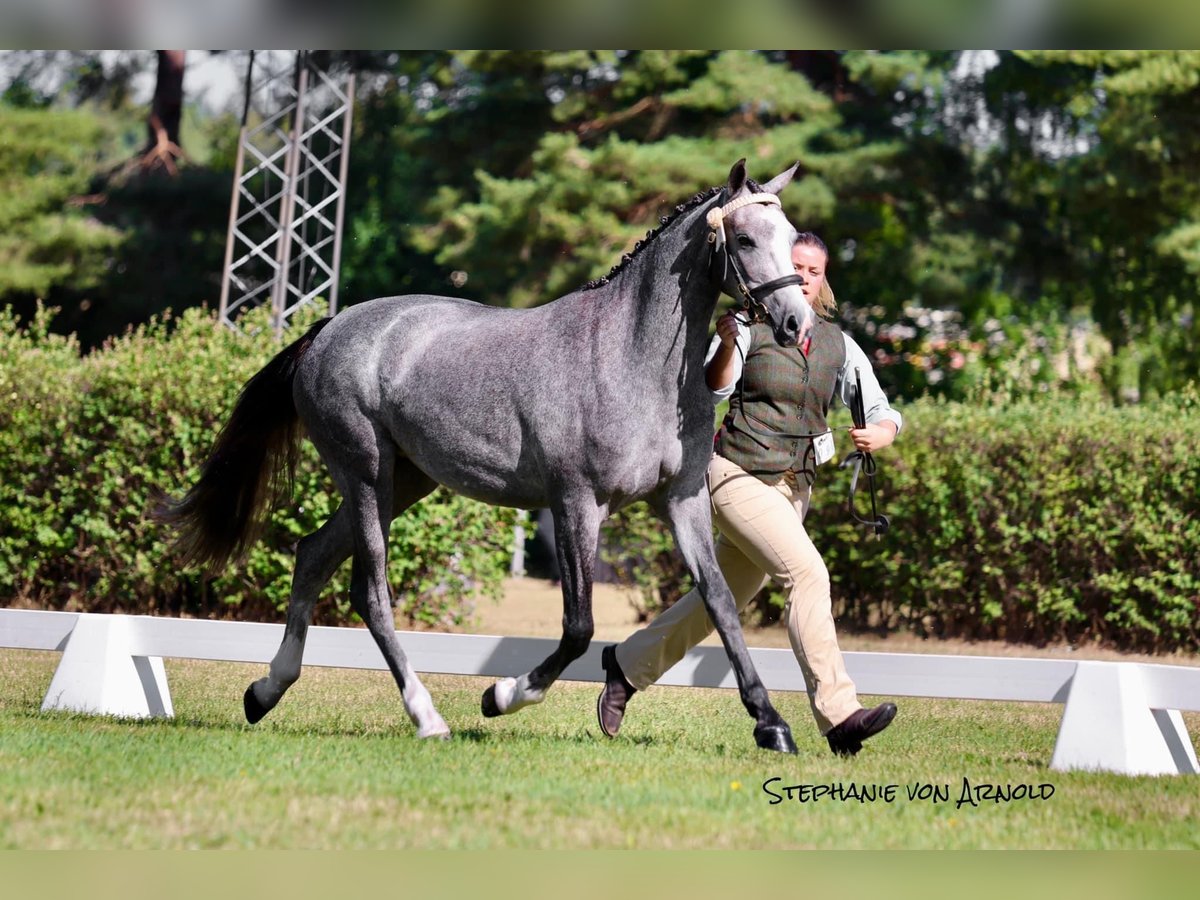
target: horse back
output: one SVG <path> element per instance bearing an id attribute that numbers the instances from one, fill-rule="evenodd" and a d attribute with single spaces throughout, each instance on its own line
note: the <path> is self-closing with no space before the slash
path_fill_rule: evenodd
<path id="1" fill-rule="evenodd" d="M 607 347 L 602 324 L 563 301 L 526 311 L 498 308 L 453 298 L 415 295 L 376 300 L 346 309 L 319 335 L 296 378 L 297 409 L 318 446 L 339 444 L 338 434 L 370 442 L 385 437 L 432 478 L 466 495 L 503 505 L 538 506 L 568 482 L 601 484 L 608 478 L 635 489 L 649 478 L 623 457 L 646 460 L 645 448 L 629 446 L 629 385 L 623 378 L 620 346 Z"/>

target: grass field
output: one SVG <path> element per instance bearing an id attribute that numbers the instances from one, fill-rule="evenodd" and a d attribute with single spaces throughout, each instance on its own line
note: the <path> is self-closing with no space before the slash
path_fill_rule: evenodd
<path id="1" fill-rule="evenodd" d="M 755 749 L 749 720 L 733 691 L 661 687 L 636 697 L 620 739 L 601 739 L 594 718 L 595 685 L 559 684 L 544 704 L 498 720 L 483 720 L 477 708 L 486 679 L 432 676 L 426 681 L 455 735 L 449 742 L 417 742 L 388 674 L 309 668 L 278 709 L 256 727 L 244 724 L 240 695 L 263 667 L 166 660 L 176 719 L 143 723 L 39 711 L 59 654 L 0 650 L 0 848 L 627 848 L 1200 848 L 1200 791 L 1195 777 L 1149 778 L 1049 771 L 1061 706 L 901 699 L 897 721 L 853 760 L 835 759 L 815 730 L 804 697 L 776 694 L 777 705 L 793 724 L 801 754 L 784 758 Z M 1047 798 L 961 803 L 964 781 L 978 785 L 1051 785 Z M 842 799 L 780 800 L 785 785 L 839 785 Z M 880 785 L 895 785 L 893 801 L 852 799 Z M 909 799 L 923 785 L 943 787 L 947 800 Z M 1186 715 L 1193 736 L 1200 717 Z"/>

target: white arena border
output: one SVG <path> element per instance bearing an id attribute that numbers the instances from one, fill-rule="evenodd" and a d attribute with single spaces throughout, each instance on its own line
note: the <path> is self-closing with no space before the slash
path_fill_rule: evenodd
<path id="1" fill-rule="evenodd" d="M 1200 772 L 1195 751 L 1179 710 L 1200 711 L 1200 668 L 1140 663 L 1036 658 L 846 652 L 846 666 L 860 693 L 871 695 L 1061 703 L 1065 707 L 1050 767 L 1057 771 L 1086 770 L 1136 775 L 1194 774 Z M 0 648 L 61 651 L 63 655 L 42 707 L 125 717 L 173 716 L 174 712 L 162 662 L 163 657 L 265 664 L 275 655 L 283 635 L 283 625 L 155 617 L 0 609 Z M 554 639 L 415 632 L 397 632 L 415 670 L 421 673 L 500 677 L 524 674 L 546 658 L 558 643 Z M 307 635 L 304 665 L 385 670 L 385 662 L 369 633 L 363 628 L 311 627 Z M 734 689 L 735 681 L 722 647 L 695 647 L 658 684 Z M 790 649 L 752 649 L 750 653 L 765 686 L 769 691 L 805 691 L 802 675 Z M 604 679 L 599 656 L 604 643 L 596 642 L 562 674 L 566 680 L 598 682 Z"/>

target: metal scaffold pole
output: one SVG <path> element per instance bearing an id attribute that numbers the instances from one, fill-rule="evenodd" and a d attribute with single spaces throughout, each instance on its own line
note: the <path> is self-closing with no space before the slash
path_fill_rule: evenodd
<path id="1" fill-rule="evenodd" d="M 244 312 L 266 305 L 270 311 L 270 327 L 281 335 L 295 311 L 323 300 L 331 313 L 336 312 L 355 80 L 352 73 L 333 71 L 318 64 L 310 52 L 285 53 L 251 52 L 236 161 L 219 308 L 219 322 L 241 332 Z"/>

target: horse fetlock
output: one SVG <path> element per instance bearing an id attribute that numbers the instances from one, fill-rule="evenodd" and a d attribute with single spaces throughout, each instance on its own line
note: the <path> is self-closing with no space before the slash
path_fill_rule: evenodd
<path id="1" fill-rule="evenodd" d="M 437 712 L 433 711 L 431 716 L 423 722 L 413 721 L 417 728 L 417 738 L 422 739 L 436 738 L 448 741 L 451 735 L 449 726 Z"/>
<path id="2" fill-rule="evenodd" d="M 440 715 L 434 716 L 434 720 L 418 727 L 416 731 L 416 736 L 423 740 L 427 738 L 437 738 L 440 740 L 450 740 L 450 726 L 445 724 L 445 720 Z"/>
<path id="3" fill-rule="evenodd" d="M 299 664 L 283 666 L 272 663 L 268 676 L 262 680 L 263 687 L 262 693 L 276 696 L 276 702 L 299 680 L 301 672 Z"/>

